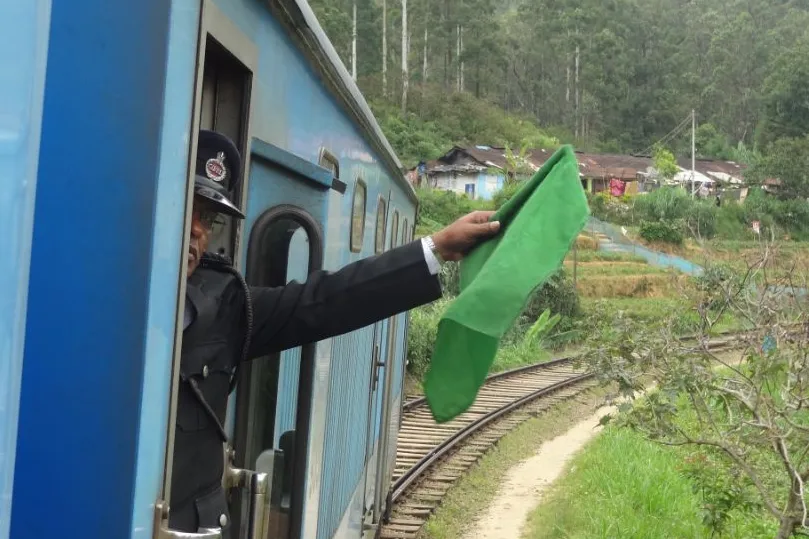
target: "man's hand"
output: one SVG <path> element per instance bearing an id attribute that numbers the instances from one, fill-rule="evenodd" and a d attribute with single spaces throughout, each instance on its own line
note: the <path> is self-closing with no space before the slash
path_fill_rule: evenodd
<path id="1" fill-rule="evenodd" d="M 490 211 L 475 211 L 461 218 L 432 236 L 435 247 L 442 259 L 446 261 L 459 261 L 474 247 L 482 241 L 495 235 L 500 230 L 500 222 L 489 222 L 490 217 L 496 212 Z"/>

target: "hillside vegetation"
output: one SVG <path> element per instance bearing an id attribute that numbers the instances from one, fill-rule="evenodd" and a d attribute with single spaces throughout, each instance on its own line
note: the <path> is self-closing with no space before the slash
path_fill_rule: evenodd
<path id="1" fill-rule="evenodd" d="M 751 174 L 760 180 L 764 175 L 789 176 L 807 193 L 806 171 L 809 122 L 809 4 L 792 0 L 705 0 L 679 1 L 591 0 L 438 0 L 312 0 L 311 4 L 349 71 L 353 72 L 396 149 L 407 165 L 441 154 L 454 143 L 550 145 L 554 140 L 574 143 L 580 149 L 617 152 L 649 151 L 659 139 L 678 155 L 690 154 L 690 112 L 697 110 L 697 155 L 755 163 L 762 154 L 761 169 Z"/>

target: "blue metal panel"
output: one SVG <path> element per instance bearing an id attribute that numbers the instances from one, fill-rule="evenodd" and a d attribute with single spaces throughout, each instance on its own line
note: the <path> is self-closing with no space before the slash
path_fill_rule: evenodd
<path id="1" fill-rule="evenodd" d="M 299 176 L 309 179 L 319 184 L 323 187 L 330 188 L 332 184 L 332 173 L 328 170 L 309 162 L 274 145 L 259 139 L 254 138 L 252 142 L 251 150 L 253 154 L 260 157 L 265 160 L 274 162 L 277 165 Z"/>
<path id="2" fill-rule="evenodd" d="M 2 0 L 0 4 L 0 50 L 15 51 L 4 58 L 4 69 L 0 70 L 0 170 L 4 170 L 0 200 L 0 248 L 4 254 L 0 259 L 0 538 L 6 539 L 9 533 L 21 380 L 23 368 L 23 352 L 35 195 L 51 7 L 50 0 L 33 0 L 26 2 Z"/>
<path id="3" fill-rule="evenodd" d="M 317 538 L 330 538 L 337 528 L 363 473 L 365 462 L 365 445 L 364 426 L 367 422 L 369 401 L 368 397 L 373 335 L 371 327 L 335 338 L 333 342 L 332 365 L 329 392 L 329 401 L 325 448 L 323 458 L 323 480 L 321 485 L 320 512 L 318 521 Z"/>
<path id="4" fill-rule="evenodd" d="M 301 346 L 281 353 L 280 360 L 277 403 L 274 439 L 274 446 L 278 447 L 280 437 L 284 432 L 294 429 L 296 420 L 300 366 L 302 351 Z M 309 264 L 309 241 L 304 229 L 300 228 L 293 233 L 289 248 L 289 260 L 287 272 L 287 282 L 294 280 L 301 282 L 307 279 Z"/>
<path id="5" fill-rule="evenodd" d="M 53 3 L 29 288 L 29 298 L 11 529 L 13 538 L 126 537 L 130 535 L 143 375 L 153 227 L 160 147 L 170 3 L 163 0 L 144 0 L 136 3 L 76 0 Z"/>
<path id="6" fill-rule="evenodd" d="M 248 199 L 244 231 L 247 239 L 257 219 L 267 210 L 279 204 L 288 204 L 300 207 L 305 210 L 318 222 L 322 222 L 325 214 L 326 191 L 315 191 L 311 189 L 311 183 L 307 180 L 283 170 L 272 163 L 264 161 L 253 154 L 250 171 L 250 181 L 248 189 Z M 242 254 L 242 267 L 246 267 L 246 248 Z"/>
<path id="7" fill-rule="evenodd" d="M 163 120 L 161 142 L 161 155 L 154 222 L 161 232 L 153 236 L 145 363 L 141 407 L 141 421 L 138 436 L 137 465 L 132 527 L 132 539 L 151 539 L 154 514 L 154 504 L 160 493 L 163 478 L 176 312 L 184 219 L 188 171 L 188 156 L 195 82 L 200 6 L 196 0 L 172 0 L 166 86 L 166 95 L 172 97 L 163 103 Z"/>

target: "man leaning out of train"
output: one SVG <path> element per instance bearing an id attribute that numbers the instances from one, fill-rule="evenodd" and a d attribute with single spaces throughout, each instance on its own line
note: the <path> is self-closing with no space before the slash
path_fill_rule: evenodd
<path id="1" fill-rule="evenodd" d="M 248 286 L 227 260 L 206 252 L 212 225 L 220 213 L 240 219 L 245 217 L 230 198 L 241 179 L 241 158 L 233 142 L 219 133 L 201 130 L 198 141 L 192 222 L 188 255 L 188 276 L 170 503 L 170 528 L 193 533 L 206 528 L 221 528 L 224 537 L 229 537 L 230 521 L 222 480 L 224 468 L 223 445 L 228 443 L 223 424 L 235 370 L 239 363 L 355 330 L 437 299 L 442 295 L 438 275 L 442 260 L 458 261 L 479 242 L 496 234 L 500 223 L 488 222 L 492 212 L 472 212 L 433 235 L 343 267 L 334 273 L 320 271 L 310 274 L 304 283 L 293 282 L 276 288 Z"/>

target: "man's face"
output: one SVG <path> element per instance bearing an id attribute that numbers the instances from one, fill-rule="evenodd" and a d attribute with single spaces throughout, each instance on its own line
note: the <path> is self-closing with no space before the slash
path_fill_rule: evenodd
<path id="1" fill-rule="evenodd" d="M 188 255 L 188 264 L 187 277 L 190 277 L 199 265 L 200 258 L 207 249 L 211 230 L 218 213 L 206 199 L 194 196 Z"/>

